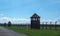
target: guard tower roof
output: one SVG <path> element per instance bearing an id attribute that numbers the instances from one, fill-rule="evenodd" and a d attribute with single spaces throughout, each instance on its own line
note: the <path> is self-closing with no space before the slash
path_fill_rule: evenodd
<path id="1" fill-rule="evenodd" d="M 40 18 L 40 16 L 39 16 L 35 13 L 30 17 L 33 18 Z"/>

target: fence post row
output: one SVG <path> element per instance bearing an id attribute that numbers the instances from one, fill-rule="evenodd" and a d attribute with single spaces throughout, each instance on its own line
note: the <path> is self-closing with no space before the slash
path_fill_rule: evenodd
<path id="1" fill-rule="evenodd" d="M 44 22 L 42 22 L 41 29 L 44 29 L 44 26 L 46 30 L 48 27 L 49 27 L 50 31 L 53 27 L 54 30 L 54 27 L 56 31 L 57 27 L 57 21 L 55 21 L 55 22 L 52 26 L 52 22 L 51 20 L 49 25 L 48 26 L 48 22 L 45 22 L 45 25 Z"/>

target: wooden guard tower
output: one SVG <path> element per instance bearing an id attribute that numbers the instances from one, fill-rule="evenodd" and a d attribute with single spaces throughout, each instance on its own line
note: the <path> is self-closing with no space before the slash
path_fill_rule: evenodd
<path id="1" fill-rule="evenodd" d="M 40 29 L 40 16 L 38 16 L 35 12 L 34 15 L 31 16 L 31 29 Z"/>

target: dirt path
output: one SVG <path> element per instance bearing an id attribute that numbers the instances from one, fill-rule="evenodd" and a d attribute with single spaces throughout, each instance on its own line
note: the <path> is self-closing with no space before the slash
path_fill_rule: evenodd
<path id="1" fill-rule="evenodd" d="M 10 30 L 6 29 L 7 28 L 0 27 L 0 36 L 28 36 L 28 35 L 20 33 Z"/>

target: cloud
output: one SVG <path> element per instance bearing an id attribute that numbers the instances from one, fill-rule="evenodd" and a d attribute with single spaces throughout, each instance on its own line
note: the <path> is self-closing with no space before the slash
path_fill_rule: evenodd
<path id="1" fill-rule="evenodd" d="M 0 19 L 0 23 L 4 23 L 4 22 L 8 23 L 8 21 L 12 21 L 10 22 L 16 24 L 22 23 L 27 24 L 25 23 L 29 23 L 30 20 L 25 18 L 14 18 L 16 17 L 12 18 L 6 17 L 1 17 Z"/>
<path id="2" fill-rule="evenodd" d="M 15 18 L 5 17 L 1 17 L 0 19 L 0 23 L 6 23 L 4 22 L 8 23 L 8 21 L 11 21 L 12 24 L 30 24 L 30 19 L 24 18 L 17 18 L 13 17 Z M 45 25 L 47 21 L 49 25 L 51 21 L 53 25 L 54 24 L 56 20 L 58 24 L 60 24 L 60 20 L 56 19 L 50 19 L 46 20 L 44 19 L 39 21 L 41 21 L 41 25 L 43 21 Z"/>
<path id="3" fill-rule="evenodd" d="M 50 24 L 51 21 L 53 25 L 54 23 L 55 25 L 56 20 L 58 25 L 59 23 L 60 25 L 60 21 L 59 18 L 54 18 L 56 19 L 46 19 L 48 20 L 45 19 L 41 20 L 41 24 L 44 22 L 45 25 L 47 21 L 48 23 L 46 24 Z"/>

